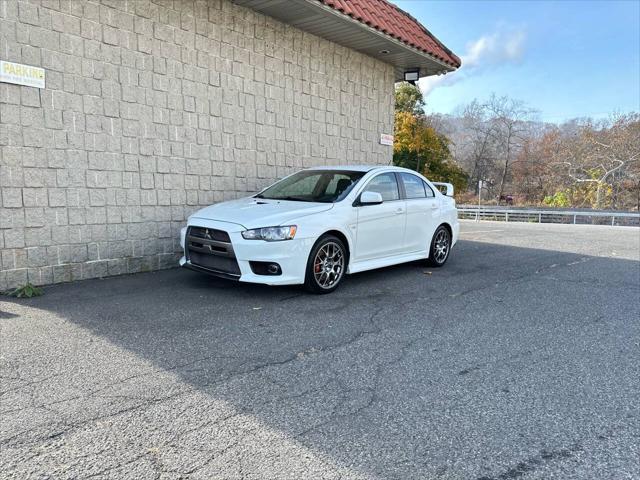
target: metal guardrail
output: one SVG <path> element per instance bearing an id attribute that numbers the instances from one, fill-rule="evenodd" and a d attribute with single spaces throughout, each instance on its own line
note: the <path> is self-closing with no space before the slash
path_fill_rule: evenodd
<path id="1" fill-rule="evenodd" d="M 464 219 L 501 221 L 510 222 L 549 223 L 596 225 L 629 226 L 640 227 L 640 213 L 626 212 L 602 211 L 562 210 L 549 210 L 489 207 L 458 206 L 458 217 Z"/>

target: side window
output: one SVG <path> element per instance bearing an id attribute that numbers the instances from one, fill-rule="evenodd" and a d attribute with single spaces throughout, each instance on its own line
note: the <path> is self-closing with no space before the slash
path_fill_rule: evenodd
<path id="1" fill-rule="evenodd" d="M 407 199 L 411 199 L 424 198 L 426 197 L 424 182 L 418 177 L 414 175 L 405 173 L 401 173 L 400 175 L 403 183 Z"/>
<path id="2" fill-rule="evenodd" d="M 435 195 L 431 187 L 425 182 L 424 183 L 423 181 L 426 194 L 427 197 L 431 198 L 435 197 Z"/>
<path id="3" fill-rule="evenodd" d="M 383 201 L 398 200 L 400 196 L 395 176 L 393 173 L 383 173 L 373 178 L 367 185 L 363 191 L 370 191 L 378 193 L 382 196 Z"/>

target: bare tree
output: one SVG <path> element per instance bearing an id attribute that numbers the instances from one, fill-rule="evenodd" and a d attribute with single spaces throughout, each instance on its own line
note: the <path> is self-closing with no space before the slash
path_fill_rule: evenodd
<path id="1" fill-rule="evenodd" d="M 497 97 L 493 94 L 484 106 L 490 117 L 492 125 L 491 134 L 499 152 L 498 159 L 500 168 L 498 184 L 497 200 L 499 204 L 504 194 L 504 190 L 512 162 L 525 141 L 528 137 L 531 129 L 530 123 L 535 112 L 526 106 L 523 102 L 505 97 Z"/>
<path id="2" fill-rule="evenodd" d="M 488 181 L 488 194 L 498 202 L 508 194 L 514 194 L 514 202 L 563 206 L 587 206 L 593 208 L 640 209 L 640 114 L 636 113 L 615 116 L 605 121 L 596 122 L 584 118 L 571 120 L 560 125 L 537 122 L 535 112 L 521 102 L 504 97 L 493 96 L 483 103 L 476 100 L 459 109 L 456 115 L 441 115 L 430 119 L 431 125 L 451 139 L 451 149 L 456 162 L 466 170 L 470 177 L 470 190 L 477 194 L 478 179 Z"/>
<path id="3" fill-rule="evenodd" d="M 494 124 L 488 116 L 486 109 L 479 101 L 475 100 L 464 108 L 461 119 L 462 130 L 455 142 L 454 154 L 460 163 L 470 174 L 470 180 L 477 190 L 478 180 L 490 180 L 495 174 L 494 170 L 495 160 L 497 154 L 494 139 Z"/>
<path id="4" fill-rule="evenodd" d="M 569 177 L 577 184 L 593 184 L 596 188 L 595 208 L 604 208 L 605 189 L 611 189 L 612 204 L 614 208 L 619 206 L 621 194 L 626 190 L 627 182 L 639 189 L 640 169 L 640 114 L 635 114 L 620 115 L 599 124 L 589 121 L 582 125 L 576 134 L 565 140 L 562 150 L 559 152 L 557 165 L 564 169 Z M 636 205 L 640 208 L 640 198 Z"/>

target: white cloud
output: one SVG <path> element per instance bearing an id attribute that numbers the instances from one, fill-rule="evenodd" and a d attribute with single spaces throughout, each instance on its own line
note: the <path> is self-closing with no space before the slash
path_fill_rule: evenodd
<path id="1" fill-rule="evenodd" d="M 427 77 L 420 80 L 419 85 L 425 97 L 437 87 L 451 85 L 491 68 L 495 68 L 505 64 L 518 62 L 523 58 L 526 36 L 525 29 L 501 29 L 496 32 L 482 36 L 476 40 L 467 44 L 465 53 L 461 56 L 462 66 L 458 71 L 442 76 Z"/>
<path id="2" fill-rule="evenodd" d="M 524 46 L 525 34 L 524 30 L 514 30 L 507 32 L 496 32 L 490 35 L 485 35 L 467 45 L 467 49 L 466 53 L 463 57 L 463 65 L 466 65 L 467 69 L 485 66 L 518 61 L 522 58 L 524 51 Z"/>

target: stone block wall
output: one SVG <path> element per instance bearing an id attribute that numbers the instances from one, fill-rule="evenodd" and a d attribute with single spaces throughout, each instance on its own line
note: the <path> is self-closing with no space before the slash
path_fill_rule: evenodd
<path id="1" fill-rule="evenodd" d="M 0 291 L 25 283 L 46 284 L 176 266 L 180 230 L 189 214 L 203 206 L 252 193 L 293 170 L 309 166 L 360 163 L 389 164 L 392 158 L 392 147 L 379 145 L 379 135 L 393 132 L 393 67 L 297 29 L 226 0 L 0 0 L 0 59 L 41 67 L 47 71 L 45 90 L 0 82 Z"/>

